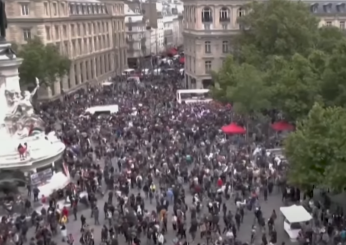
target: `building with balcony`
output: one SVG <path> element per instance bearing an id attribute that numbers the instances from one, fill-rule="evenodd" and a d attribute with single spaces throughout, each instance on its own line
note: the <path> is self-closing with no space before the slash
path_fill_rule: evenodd
<path id="1" fill-rule="evenodd" d="M 185 55 L 185 82 L 187 87 L 192 88 L 207 88 L 212 84 L 211 71 L 219 69 L 232 49 L 232 39 L 239 31 L 239 25 L 237 22 L 237 18 L 245 14 L 245 10 L 242 6 L 250 1 L 236 1 L 214 0 L 212 4 L 205 0 L 183 0 L 184 5 L 183 22 L 184 51 Z M 312 14 L 320 18 L 320 26 L 334 26 L 345 30 L 346 14 L 346 3 L 340 2 L 331 2 L 311 0 L 304 0 L 310 8 Z"/>
<path id="2" fill-rule="evenodd" d="M 55 44 L 63 54 L 66 54 L 72 61 L 69 74 L 60 81 L 55 82 L 52 86 L 40 89 L 40 96 L 46 99 L 59 96 L 62 91 L 67 92 L 78 89 L 89 83 L 102 82 L 110 77 L 121 73 L 127 66 L 127 47 L 125 39 L 124 4 L 122 1 L 101 0 L 37 0 L 33 1 L 25 0 L 5 0 L 6 4 L 6 12 L 8 20 L 7 37 L 8 41 L 15 42 L 19 44 L 25 44 L 28 39 L 37 36 L 42 39 L 45 44 Z"/>
<path id="3" fill-rule="evenodd" d="M 245 14 L 245 10 L 241 6 L 247 2 L 215 0 L 212 5 L 207 0 L 199 0 L 195 1 L 189 0 L 184 0 L 184 14 L 183 12 L 184 26 L 183 34 L 184 40 L 185 68 L 185 78 L 186 86 L 190 88 L 206 88 L 211 85 L 212 81 L 211 75 L 211 71 L 219 69 L 227 56 L 231 50 L 231 43 L 232 37 L 238 33 L 239 27 L 237 20 L 238 16 Z"/>
<path id="4" fill-rule="evenodd" d="M 180 15 L 175 16 L 173 20 L 173 46 L 177 47 L 182 45 L 183 43 L 183 19 L 182 14 L 178 14 Z"/>
<path id="5" fill-rule="evenodd" d="M 143 15 L 141 13 L 141 8 L 133 8 L 131 5 L 125 4 L 125 20 L 126 36 L 127 50 L 128 66 L 132 68 L 137 68 L 143 66 L 144 59 L 143 61 L 144 56 L 149 55 L 147 54 L 146 39 L 146 22 Z"/>

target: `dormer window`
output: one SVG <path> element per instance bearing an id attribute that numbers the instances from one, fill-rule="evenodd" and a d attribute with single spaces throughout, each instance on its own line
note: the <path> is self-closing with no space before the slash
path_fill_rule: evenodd
<path id="1" fill-rule="evenodd" d="M 336 9 L 338 13 L 345 13 L 346 7 L 345 8 L 345 3 L 339 3 L 336 5 Z"/>
<path id="2" fill-rule="evenodd" d="M 331 13 L 332 8 L 332 4 L 330 3 L 325 4 L 323 5 L 323 9 L 325 13 Z"/>
<path id="3" fill-rule="evenodd" d="M 317 13 L 318 11 L 318 3 L 313 3 L 312 5 L 311 3 L 310 10 L 312 13 Z"/>

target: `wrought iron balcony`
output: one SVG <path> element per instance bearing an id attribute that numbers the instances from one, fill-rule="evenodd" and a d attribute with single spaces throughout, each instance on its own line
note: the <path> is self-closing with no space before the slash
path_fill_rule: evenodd
<path id="1" fill-rule="evenodd" d="M 210 17 L 202 17 L 202 22 L 204 23 L 208 23 L 213 22 L 213 20 L 212 16 L 208 16 Z"/>
<path id="2" fill-rule="evenodd" d="M 222 22 L 230 22 L 230 17 L 225 17 L 227 18 L 223 17 L 220 17 L 219 21 Z"/>

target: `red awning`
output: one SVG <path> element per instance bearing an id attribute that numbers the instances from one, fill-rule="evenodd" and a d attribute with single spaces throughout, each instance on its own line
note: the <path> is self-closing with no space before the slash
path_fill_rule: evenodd
<path id="1" fill-rule="evenodd" d="M 177 54 L 178 53 L 177 49 L 173 48 L 171 48 L 167 53 L 173 56 Z"/>
<path id="2" fill-rule="evenodd" d="M 181 57 L 180 59 L 179 57 L 179 63 L 184 64 L 185 62 L 185 57 Z"/>
<path id="3" fill-rule="evenodd" d="M 227 134 L 244 134 L 246 133 L 246 129 L 234 123 L 232 123 L 230 124 L 222 127 L 222 131 Z"/>
<path id="4" fill-rule="evenodd" d="M 271 125 L 272 128 L 276 131 L 286 131 L 293 130 L 294 128 L 294 126 L 288 123 L 283 121 L 278 121 L 280 122 L 276 122 Z"/>

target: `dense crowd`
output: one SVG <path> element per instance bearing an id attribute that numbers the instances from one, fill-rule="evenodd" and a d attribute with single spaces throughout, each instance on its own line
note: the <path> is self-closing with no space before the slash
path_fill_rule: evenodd
<path id="1" fill-rule="evenodd" d="M 160 244 L 170 243 L 167 234 L 174 234 L 173 244 L 251 244 L 259 242 L 264 245 L 282 243 L 288 239 L 277 235 L 277 227 L 283 224 L 277 220 L 277 212 L 274 208 L 270 216 L 263 216 L 262 208 L 270 195 L 282 194 L 283 203 L 299 203 L 301 199 L 300 190 L 286 185 L 285 172 L 288 166 L 284 159 L 267 152 L 266 148 L 277 146 L 280 139 L 276 136 L 272 137 L 255 122 L 254 130 L 244 135 L 227 136 L 219 129 L 224 125 L 234 121 L 241 125 L 245 125 L 244 119 L 234 113 L 231 106 L 212 103 L 178 104 L 175 99 L 177 89 L 182 88 L 180 74 L 177 67 L 177 72 L 163 75 L 142 77 L 140 82 L 122 77 L 115 78 L 112 86 L 91 86 L 71 94 L 64 94 L 60 100 L 40 105 L 37 111 L 46 124 L 46 132 L 55 130 L 67 148 L 63 158 L 70 168 L 72 183 L 63 191 L 58 191 L 43 200 L 35 187 L 33 189 L 35 201 L 47 203 L 47 207 L 33 213 L 28 221 L 26 214 L 33 204 L 30 198 L 25 202 L 25 212 L 13 221 L 3 216 L 1 243 L 49 245 L 56 242 L 56 236 L 71 244 L 88 244 L 103 243 L 115 245 L 125 240 L 127 244 Z M 302 233 L 300 241 L 304 244 L 329 242 L 337 243 L 346 238 L 346 233 L 342 225 L 335 225 L 338 220 L 337 216 L 328 215 L 327 224 L 323 218 L 323 226 L 328 229 L 317 231 L 307 228 Z M 115 114 L 89 114 L 84 112 L 89 106 L 119 104 L 119 111 Z M 254 215 L 247 241 L 238 240 L 237 234 L 242 227 L 245 215 Z M 76 237 L 67 231 L 67 223 L 80 221 L 80 236 Z M 320 220 L 327 211 L 321 207 L 311 209 L 315 220 Z M 83 208 L 89 208 L 93 223 L 79 211 Z M 70 205 L 62 207 L 57 206 L 59 199 L 66 199 Z M 94 226 L 103 226 L 100 235 L 95 234 Z M 27 235 L 32 225 L 36 229 L 33 237 Z"/>

